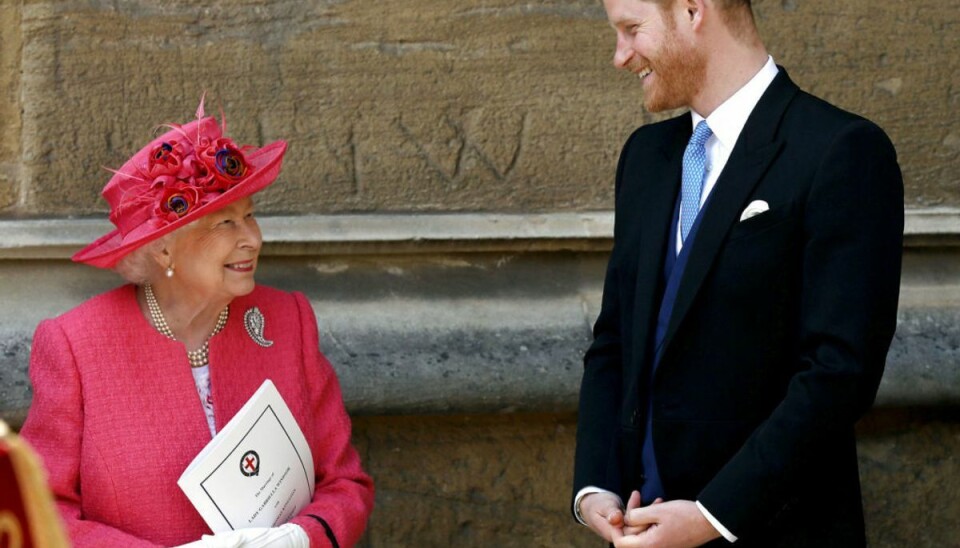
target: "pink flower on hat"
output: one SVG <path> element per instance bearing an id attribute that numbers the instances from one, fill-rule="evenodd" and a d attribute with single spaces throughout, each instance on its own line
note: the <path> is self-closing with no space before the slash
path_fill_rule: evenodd
<path id="1" fill-rule="evenodd" d="M 156 195 L 155 215 L 160 224 L 174 222 L 196 206 L 208 203 L 240 182 L 250 169 L 242 151 L 228 138 L 209 139 L 201 137 L 196 145 L 190 141 L 166 140 L 155 146 L 149 153 L 145 176 L 150 183 L 149 187 Z"/>
<path id="2" fill-rule="evenodd" d="M 198 158 L 195 153 L 191 153 L 183 160 L 184 168 L 190 174 L 190 178 L 195 186 L 199 188 L 205 193 L 215 192 L 223 190 L 214 176 L 213 172 L 207 167 L 207 165 Z"/>
<path id="3" fill-rule="evenodd" d="M 200 150 L 199 157 L 213 175 L 217 181 L 219 190 L 228 190 L 245 176 L 249 168 L 243 154 L 233 143 L 229 138 L 219 138 Z"/>
<path id="4" fill-rule="evenodd" d="M 182 160 L 184 155 L 183 146 L 181 143 L 175 140 L 163 142 L 155 147 L 151 152 L 148 159 L 147 174 L 149 178 L 154 178 L 161 175 L 178 175 L 183 167 Z"/>
<path id="5" fill-rule="evenodd" d="M 201 201 L 200 191 L 194 186 L 182 180 L 165 180 L 162 192 L 154 210 L 156 218 L 170 222 L 174 222 L 188 213 Z"/>

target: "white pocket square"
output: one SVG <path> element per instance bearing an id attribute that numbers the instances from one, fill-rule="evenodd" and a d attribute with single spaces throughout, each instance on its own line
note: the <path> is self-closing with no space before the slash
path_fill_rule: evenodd
<path id="1" fill-rule="evenodd" d="M 769 210 L 769 205 L 766 201 L 760 200 L 755 200 L 750 203 L 743 211 L 739 219 L 741 222 Z"/>

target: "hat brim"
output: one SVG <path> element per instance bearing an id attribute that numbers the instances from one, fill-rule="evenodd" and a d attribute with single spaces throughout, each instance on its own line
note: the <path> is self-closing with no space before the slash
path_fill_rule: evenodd
<path id="1" fill-rule="evenodd" d="M 99 238 L 72 256 L 72 260 L 101 268 L 109 269 L 114 267 L 120 259 L 137 248 L 168 234 L 204 216 L 222 209 L 232 203 L 256 193 L 273 183 L 277 178 L 287 146 L 286 141 L 277 141 L 244 155 L 254 169 L 247 177 L 209 202 L 199 206 L 173 222 L 159 226 L 150 223 L 146 223 L 134 229 L 124 236 L 116 229 Z"/>

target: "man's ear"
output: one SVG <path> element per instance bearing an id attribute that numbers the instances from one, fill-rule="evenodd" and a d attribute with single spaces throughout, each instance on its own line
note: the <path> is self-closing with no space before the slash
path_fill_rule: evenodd
<path id="1" fill-rule="evenodd" d="M 708 0 L 681 0 L 685 6 L 685 9 L 687 21 L 697 29 L 702 25 L 704 16 L 708 10 L 714 7 L 711 2 L 708 7 Z"/>

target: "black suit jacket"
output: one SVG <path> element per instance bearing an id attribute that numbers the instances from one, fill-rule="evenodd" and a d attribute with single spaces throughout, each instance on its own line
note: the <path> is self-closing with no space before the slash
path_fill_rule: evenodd
<path id="1" fill-rule="evenodd" d="M 856 546 L 865 544 L 853 424 L 872 405 L 895 328 L 902 252 L 903 186 L 894 148 L 884 133 L 872 123 L 830 105 L 798 89 L 782 68 L 751 114 L 702 214 L 663 343 L 662 357 L 648 388 L 651 347 L 663 288 L 662 269 L 674 204 L 679 191 L 682 157 L 692 126 L 689 114 L 636 129 L 623 148 L 617 172 L 615 234 L 594 341 L 585 356 L 579 408 L 574 493 L 590 484 L 627 496 L 642 483 L 639 467 L 647 393 L 652 394 L 652 434 L 660 474 L 668 499 L 698 500 L 741 540 L 737 546 Z M 741 222 L 740 213 L 753 200 L 766 200 L 770 210 Z"/>

